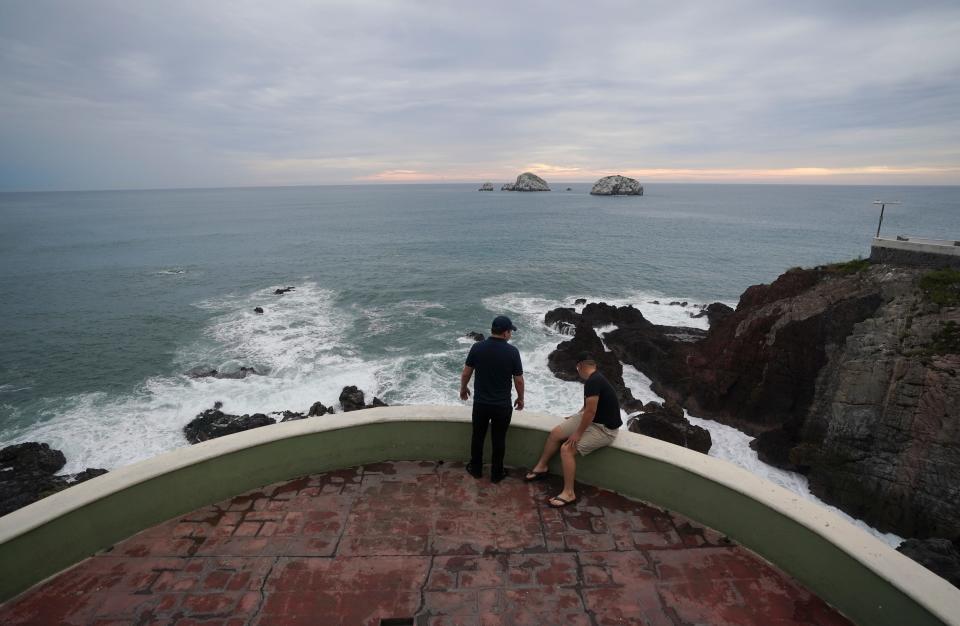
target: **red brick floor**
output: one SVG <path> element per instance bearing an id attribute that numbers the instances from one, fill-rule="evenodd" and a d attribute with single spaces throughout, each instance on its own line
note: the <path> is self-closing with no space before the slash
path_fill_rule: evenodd
<path id="1" fill-rule="evenodd" d="M 789 577 L 744 548 L 676 514 L 599 489 L 581 485 L 577 506 L 558 511 L 545 506 L 545 498 L 559 490 L 557 478 L 529 485 L 514 476 L 497 485 L 470 477 L 461 464 L 391 462 L 308 476 L 247 493 L 156 526 L 123 541 L 0 607 L 1 624 L 317 624 L 378 625 L 384 618 L 414 618 L 414 624 L 637 624 L 673 626 L 690 624 L 847 625 L 848 621 Z"/>

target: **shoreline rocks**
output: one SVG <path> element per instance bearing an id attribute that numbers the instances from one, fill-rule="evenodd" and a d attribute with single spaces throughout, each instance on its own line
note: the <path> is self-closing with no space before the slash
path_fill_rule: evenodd
<path id="1" fill-rule="evenodd" d="M 650 402 L 642 408 L 642 412 L 629 418 L 627 422 L 629 431 L 651 437 L 707 454 L 712 445 L 712 439 L 708 430 L 690 423 L 685 416 L 682 408 L 674 402 L 668 401 L 662 404 L 654 402 Z"/>
<path id="2" fill-rule="evenodd" d="M 53 449 L 47 443 L 33 442 L 27 442 L 9 446 L 0 450 L 0 517 L 73 485 L 106 473 L 106 469 L 90 468 L 76 474 L 56 475 L 66 465 L 66 456 L 59 450 Z"/>
<path id="3" fill-rule="evenodd" d="M 630 195 L 643 196 L 643 188 L 637 180 L 619 175 L 613 175 L 601 178 L 594 184 L 590 192 L 591 195 L 609 196 L 614 195 Z"/>
<path id="4" fill-rule="evenodd" d="M 275 424 L 276 420 L 262 413 L 238 415 L 227 414 L 221 411 L 222 403 L 216 402 L 214 408 L 203 411 L 183 428 L 184 435 L 189 442 L 193 444 L 263 426 Z"/>
<path id="5" fill-rule="evenodd" d="M 960 322 L 960 307 L 937 305 L 919 287 L 926 270 L 890 266 L 838 264 L 811 269 L 791 269 L 769 284 L 746 288 L 735 311 L 715 306 L 716 316 L 705 336 L 682 341 L 679 331 L 622 326 L 604 335 L 610 350 L 651 378 L 653 391 L 684 406 L 692 414 L 733 426 L 756 437 L 751 446 L 767 464 L 807 474 L 812 494 L 882 531 L 915 538 L 956 537 L 960 523 L 960 409 L 960 357 L 954 344 L 937 340 Z"/>
<path id="6" fill-rule="evenodd" d="M 492 183 L 490 182 L 484 182 L 478 190 L 479 191 L 494 191 L 494 187 Z"/>
<path id="7" fill-rule="evenodd" d="M 357 410 L 387 406 L 390 406 L 375 396 L 370 404 L 365 404 L 365 396 L 364 392 L 355 386 L 347 386 L 343 388 L 339 397 L 339 401 L 344 412 L 348 412 Z"/>
<path id="8" fill-rule="evenodd" d="M 201 365 L 190 369 L 184 374 L 189 377 L 196 379 L 206 378 L 229 379 L 242 379 L 252 375 L 262 375 L 262 373 L 253 367 L 241 366 L 235 369 L 230 369 L 227 371 L 219 371 L 215 368 L 205 365 Z"/>
<path id="9" fill-rule="evenodd" d="M 551 191 L 546 181 L 540 177 L 530 172 L 524 172 L 517 177 L 516 182 L 504 184 L 501 188 L 501 191 L 533 192 L 540 191 Z"/>

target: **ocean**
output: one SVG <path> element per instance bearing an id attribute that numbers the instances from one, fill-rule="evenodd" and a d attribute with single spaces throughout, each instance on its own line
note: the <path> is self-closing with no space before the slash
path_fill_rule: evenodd
<path id="1" fill-rule="evenodd" d="M 873 199 L 900 200 L 886 211 L 882 233 L 944 238 L 960 238 L 960 187 L 913 187 L 649 184 L 643 197 L 592 197 L 587 184 L 554 184 L 552 193 L 477 192 L 478 185 L 386 185 L 0 194 L 0 446 L 33 439 L 65 451 L 68 472 L 90 467 L 116 468 L 186 444 L 181 427 L 217 400 L 231 413 L 304 411 L 315 401 L 336 405 L 341 387 L 352 384 L 392 404 L 458 404 L 458 377 L 473 331 L 486 333 L 495 314 L 511 315 L 526 369 L 528 410 L 560 416 L 578 409 L 581 399 L 580 385 L 555 379 L 546 367 L 547 354 L 564 338 L 542 324 L 544 312 L 578 299 L 635 305 L 654 323 L 705 327 L 705 319 L 691 319 L 692 308 L 718 300 L 733 305 L 748 285 L 771 281 L 788 268 L 867 257 L 879 214 Z M 806 489 L 803 477 L 765 467 L 742 445 L 750 439 L 712 424 L 718 454 L 796 490 Z M 183 373 L 200 364 L 224 370 L 247 365 L 265 373 L 239 380 L 189 378 Z M 635 369 L 625 374 L 637 397 L 651 397 L 648 381 Z M 295 290 L 279 297 L 272 291 L 289 285 Z"/>

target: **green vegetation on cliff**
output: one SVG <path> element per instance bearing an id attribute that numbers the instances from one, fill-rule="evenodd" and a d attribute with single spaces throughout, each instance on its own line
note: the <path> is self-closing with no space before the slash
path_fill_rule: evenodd
<path id="1" fill-rule="evenodd" d="M 925 295 L 929 300 L 944 307 L 960 306 L 960 271 L 951 269 L 942 269 L 927 273 L 921 277 L 919 284 Z"/>

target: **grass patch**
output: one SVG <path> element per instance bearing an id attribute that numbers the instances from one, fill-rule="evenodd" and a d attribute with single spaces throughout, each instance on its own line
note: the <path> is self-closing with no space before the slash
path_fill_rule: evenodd
<path id="1" fill-rule="evenodd" d="M 927 273 L 921 277 L 919 284 L 927 299 L 941 306 L 949 307 L 960 306 L 960 271 L 951 269 L 942 269 Z"/>
<path id="2" fill-rule="evenodd" d="M 859 258 L 845 262 L 824 265 L 819 268 L 828 273 L 840 275 L 850 275 L 859 273 L 868 269 L 871 265 L 870 261 L 866 259 Z"/>
<path id="3" fill-rule="evenodd" d="M 960 354 L 960 325 L 953 321 L 948 321 L 943 324 L 941 328 L 932 338 L 931 344 L 926 348 L 925 352 L 927 355 Z"/>

